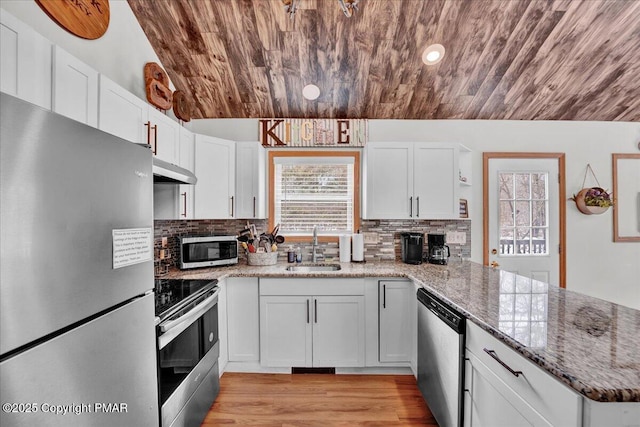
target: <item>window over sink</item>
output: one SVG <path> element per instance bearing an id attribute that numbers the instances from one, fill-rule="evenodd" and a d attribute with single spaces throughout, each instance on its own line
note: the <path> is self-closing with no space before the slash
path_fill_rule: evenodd
<path id="1" fill-rule="evenodd" d="M 326 240 L 331 240 L 341 234 L 352 233 L 359 228 L 360 151 L 270 151 L 269 158 L 270 229 L 280 223 L 280 233 L 287 237 L 288 241 L 307 240 L 312 236 L 314 226 L 317 226 L 318 235 Z"/>

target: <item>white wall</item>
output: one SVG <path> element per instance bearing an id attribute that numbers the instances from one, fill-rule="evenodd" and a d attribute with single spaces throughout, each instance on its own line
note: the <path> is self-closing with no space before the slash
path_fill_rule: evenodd
<path id="1" fill-rule="evenodd" d="M 69 33 L 47 16 L 34 0 L 0 0 L 0 6 L 53 42 L 123 87 L 140 98 L 146 100 L 143 72 L 144 65 L 148 62 L 156 62 L 161 63 L 150 44 L 126 0 L 110 0 L 110 22 L 106 33 L 97 40 L 86 40 Z"/>
<path id="2" fill-rule="evenodd" d="M 468 121 L 447 120 L 416 121 L 369 120 L 369 140 L 374 141 L 455 141 L 463 143 L 473 150 L 474 186 L 469 208 L 472 224 L 472 259 L 482 262 L 482 173 L 481 152 L 486 151 L 533 151 L 566 152 L 567 194 L 570 195 L 580 189 L 586 165 L 590 163 L 602 185 L 610 189 L 612 185 L 611 152 L 637 152 L 637 144 L 640 139 L 640 123 L 584 122 Z M 612 210 L 600 216 L 586 216 L 579 213 L 572 202 L 567 202 L 567 288 L 640 309 L 640 243 L 612 243 Z M 101 38 L 90 42 L 72 35 L 57 25 L 31 0 L 1 0 L 0 6 L 14 15 L 66 50 L 144 100 L 143 67 L 146 62 L 160 62 L 125 0 L 110 0 L 111 20 L 108 32 Z M 246 141 L 258 139 L 258 121 L 251 119 L 192 120 L 190 127 L 193 131 L 229 139 Z"/>
<path id="3" fill-rule="evenodd" d="M 369 120 L 369 141 L 452 141 L 462 143 L 473 150 L 473 193 L 469 208 L 472 225 L 472 260 L 482 263 L 482 152 L 499 151 L 562 152 L 566 153 L 566 191 L 568 197 L 581 189 L 587 163 L 591 165 L 601 185 L 607 189 L 612 189 L 612 166 L 611 153 L 637 153 L 640 139 L 640 123 L 623 122 L 502 121 L 474 120 Z M 567 200 L 567 288 L 640 310 L 640 242 L 613 243 L 612 209 L 603 214 L 587 216 L 578 212 L 573 202 Z M 195 120 L 191 126 L 194 131 L 234 140 L 258 140 L 258 120 L 240 119 Z"/>

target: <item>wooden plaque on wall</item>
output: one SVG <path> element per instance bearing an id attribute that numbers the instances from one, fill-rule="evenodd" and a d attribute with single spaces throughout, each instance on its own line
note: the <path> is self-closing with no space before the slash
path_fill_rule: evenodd
<path id="1" fill-rule="evenodd" d="M 36 0 L 36 3 L 46 12 L 48 16 L 64 29 L 77 36 L 86 39 L 92 40 L 101 37 L 106 31 L 108 27 L 110 18 L 110 9 L 108 0 Z"/>

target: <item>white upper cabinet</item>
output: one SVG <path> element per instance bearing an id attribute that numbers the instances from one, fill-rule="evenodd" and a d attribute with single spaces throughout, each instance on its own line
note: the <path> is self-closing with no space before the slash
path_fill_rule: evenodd
<path id="1" fill-rule="evenodd" d="M 3 9 L 0 10 L 0 90 L 4 92 L 47 109 L 51 109 L 52 83 L 52 43 L 28 26 Z"/>
<path id="2" fill-rule="evenodd" d="M 401 219 L 410 217 L 412 208 L 410 204 L 413 194 L 413 146 L 408 143 L 368 143 L 365 152 L 366 181 L 363 208 L 363 218 L 386 219 Z"/>
<path id="3" fill-rule="evenodd" d="M 453 144 L 419 144 L 414 146 L 413 166 L 414 174 L 414 186 L 413 190 L 414 200 L 414 218 L 421 219 L 459 218 L 459 200 L 458 191 L 459 187 L 458 146 Z"/>
<path id="4" fill-rule="evenodd" d="M 195 135 L 185 128 L 181 127 L 180 129 L 179 156 L 179 166 L 193 172 L 195 168 L 195 160 L 194 156 L 195 148 Z M 179 185 L 179 214 L 178 219 L 194 219 L 194 185 Z"/>
<path id="5" fill-rule="evenodd" d="M 148 110 L 148 122 L 143 125 L 143 127 L 147 133 L 147 142 L 151 147 L 154 154 L 160 159 L 173 164 L 178 164 L 179 160 L 179 150 L 180 132 L 181 126 L 170 117 L 150 106 Z"/>
<path id="6" fill-rule="evenodd" d="M 98 72 L 59 47 L 55 45 L 53 63 L 53 111 L 70 118 L 94 127 L 98 127 Z"/>
<path id="7" fill-rule="evenodd" d="M 99 129 L 134 143 L 147 144 L 147 134 L 145 124 L 148 119 L 148 111 L 149 107 L 147 103 L 115 83 L 104 75 L 100 75 L 99 104 L 99 118 L 98 127 Z"/>
<path id="8" fill-rule="evenodd" d="M 365 150 L 365 193 L 363 197 L 363 218 L 372 219 L 453 219 L 459 217 L 458 180 L 459 171 L 458 164 L 458 145 L 445 143 L 372 142 L 368 144 Z"/>
<path id="9" fill-rule="evenodd" d="M 266 175 L 265 150 L 259 142 L 238 142 L 236 145 L 236 209 L 235 218 L 266 218 L 266 199 L 265 195 L 266 191 Z"/>
<path id="10" fill-rule="evenodd" d="M 195 168 L 194 172 L 199 181 L 195 186 L 195 219 L 226 219 L 235 217 L 235 142 L 223 139 L 202 135 L 196 135 L 195 148 Z"/>

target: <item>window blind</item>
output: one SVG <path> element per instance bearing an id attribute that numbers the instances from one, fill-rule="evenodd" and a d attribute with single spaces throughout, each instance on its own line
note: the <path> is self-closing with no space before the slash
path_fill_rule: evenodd
<path id="1" fill-rule="evenodd" d="M 334 235 L 353 232 L 354 211 L 354 159 L 347 157 L 283 157 L 274 159 L 275 172 L 274 203 L 275 223 L 280 223 L 280 233 L 292 235 L 310 235 L 317 224 L 319 234 Z"/>

